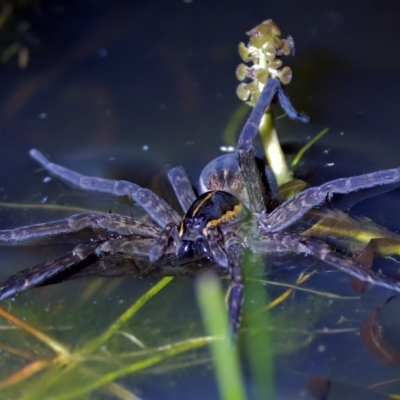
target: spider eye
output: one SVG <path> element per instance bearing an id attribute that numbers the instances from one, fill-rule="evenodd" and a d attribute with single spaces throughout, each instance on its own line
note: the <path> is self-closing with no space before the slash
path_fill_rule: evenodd
<path id="1" fill-rule="evenodd" d="M 205 256 L 209 253 L 209 249 L 207 243 L 207 242 L 204 238 L 200 238 L 195 241 L 187 240 L 183 240 L 178 253 L 178 257 L 181 259 L 188 259 L 193 258 L 197 259 L 201 258 Z"/>
<path id="2" fill-rule="evenodd" d="M 196 247 L 198 255 L 202 254 L 205 255 L 208 253 L 209 253 L 209 246 L 207 240 L 203 237 L 202 237 L 196 240 Z"/>
<path id="3" fill-rule="evenodd" d="M 204 223 L 203 219 L 196 218 L 192 218 L 187 222 L 187 226 L 192 229 L 196 230 L 200 230 L 204 224 Z"/>

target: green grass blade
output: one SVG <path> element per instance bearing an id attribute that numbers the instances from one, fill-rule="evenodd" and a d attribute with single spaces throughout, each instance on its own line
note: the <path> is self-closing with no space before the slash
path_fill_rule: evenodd
<path id="1" fill-rule="evenodd" d="M 248 293 L 243 308 L 243 333 L 246 350 L 246 354 L 250 367 L 254 391 L 254 399 L 259 400 L 270 399 L 274 399 L 274 357 L 272 332 L 268 312 L 264 312 L 260 313 L 259 311 L 264 308 L 265 304 L 269 304 L 268 296 L 264 286 L 253 281 L 254 275 L 254 271 L 259 270 L 259 264 L 265 261 L 255 256 L 251 261 L 248 255 L 245 258 L 246 293 Z"/>
<path id="2" fill-rule="evenodd" d="M 142 296 L 118 318 L 114 322 L 108 329 L 99 336 L 89 343 L 84 347 L 84 352 L 87 354 L 92 354 L 99 348 L 115 333 L 120 330 L 123 325 L 140 309 L 144 306 L 144 304 L 157 294 L 161 290 L 170 282 L 173 280 L 173 277 L 165 277 L 156 284 L 148 291 Z"/>
<path id="3" fill-rule="evenodd" d="M 224 299 L 218 277 L 207 275 L 198 279 L 197 288 L 197 298 L 207 331 L 212 336 L 218 339 L 210 344 L 221 399 L 226 400 L 246 400 L 246 396 L 237 349 L 233 341 L 230 329 L 230 325 Z"/>
<path id="4" fill-rule="evenodd" d="M 80 396 L 84 396 L 113 382 L 118 379 L 155 365 L 167 359 L 180 354 L 203 346 L 213 341 L 213 338 L 207 337 L 201 337 L 177 343 L 176 345 L 172 345 L 165 351 L 161 353 L 157 353 L 149 357 L 124 367 L 117 369 L 94 380 L 88 384 L 80 386 L 62 394 L 51 397 L 51 400 L 67 400 L 81 398 Z M 232 398 L 232 400 L 237 398 Z"/>
<path id="5" fill-rule="evenodd" d="M 37 385 L 28 392 L 21 398 L 26 400 L 31 399 L 42 398 L 51 387 L 55 387 L 60 380 L 64 379 L 66 375 L 81 365 L 83 360 L 94 353 L 113 335 L 140 309 L 153 297 L 165 287 L 174 277 L 167 277 L 162 279 L 143 295 L 120 316 L 111 324 L 109 328 L 100 335 L 86 344 L 80 349 L 72 354 L 65 365 L 59 365 L 42 376 Z M 96 385 L 84 386 L 81 393 L 86 393 L 110 383 L 113 375 L 110 374 L 97 381 Z M 141 363 L 136 363 L 134 367 L 128 365 L 128 371 L 124 368 L 120 371 L 115 371 L 116 377 L 123 376 L 146 367 L 146 359 Z M 165 358 L 158 355 L 153 358 L 149 357 L 148 366 L 161 361 Z M 74 394 L 70 397 L 64 398 L 74 398 Z"/>
<path id="6" fill-rule="evenodd" d="M 328 132 L 329 128 L 325 128 L 320 132 L 304 146 L 302 147 L 296 155 L 291 164 L 291 168 L 294 168 L 299 162 L 303 156 L 306 151 Z"/>

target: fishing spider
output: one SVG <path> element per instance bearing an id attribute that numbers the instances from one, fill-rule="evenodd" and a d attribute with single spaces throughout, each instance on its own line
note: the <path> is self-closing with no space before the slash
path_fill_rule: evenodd
<path id="1" fill-rule="evenodd" d="M 320 206 L 335 194 L 346 194 L 356 191 L 400 182 L 400 168 L 381 171 L 354 177 L 338 179 L 306 190 L 269 212 L 266 207 L 266 188 L 256 162 L 255 153 L 252 144 L 265 110 L 276 99 L 291 118 L 307 122 L 307 117 L 295 111 L 277 79 L 270 77 L 249 117 L 240 136 L 236 153 L 219 157 L 205 168 L 200 178 L 200 194 L 197 198 L 183 167 L 177 167 L 169 171 L 168 176 L 184 214 L 183 218 L 168 204 L 153 192 L 134 183 L 85 176 L 51 162 L 37 150 L 31 150 L 29 154 L 51 174 L 71 186 L 85 191 L 106 193 L 116 196 L 126 196 L 139 205 L 149 214 L 153 222 L 147 222 L 131 217 L 115 214 L 86 213 L 76 214 L 66 219 L 9 230 L 0 231 L 0 241 L 10 243 L 30 242 L 46 237 L 77 232 L 85 228 L 91 228 L 105 232 L 102 238 L 95 238 L 74 248 L 72 252 L 43 264 L 23 270 L 7 279 L 0 287 L 0 300 L 26 289 L 43 285 L 57 275 L 85 262 L 93 256 L 98 259 L 110 256 L 122 259 L 140 276 L 158 274 L 168 275 L 193 274 L 202 269 L 199 260 L 213 261 L 214 269 L 230 276 L 231 284 L 228 302 L 230 316 L 234 328 L 238 328 L 243 294 L 243 280 L 241 266 L 244 249 L 263 254 L 289 252 L 313 256 L 361 280 L 399 291 L 399 286 L 393 281 L 359 265 L 354 261 L 339 254 L 320 241 L 302 236 L 292 227 L 298 220 L 314 207 Z"/>

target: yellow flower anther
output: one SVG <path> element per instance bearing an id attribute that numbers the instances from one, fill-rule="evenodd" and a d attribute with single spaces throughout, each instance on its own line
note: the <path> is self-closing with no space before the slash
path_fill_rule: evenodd
<path id="1" fill-rule="evenodd" d="M 244 62 L 251 65 L 240 64 L 237 68 L 236 75 L 238 80 L 243 81 L 247 79 L 247 81 L 252 80 L 252 82 L 238 89 L 238 96 L 246 102 L 249 97 L 253 98 L 252 92 L 256 90 L 261 92 L 269 77 L 277 77 L 284 84 L 290 83 L 292 76 L 292 71 L 288 66 L 282 69 L 282 56 L 294 53 L 294 42 L 291 36 L 286 39 L 280 38 L 281 32 L 278 26 L 269 18 L 246 33 L 251 37 L 247 46 L 242 42 L 238 46 L 239 53 Z"/>
<path id="2" fill-rule="evenodd" d="M 279 27 L 274 23 L 272 19 L 269 19 L 265 21 L 264 20 L 263 24 L 271 24 L 272 34 L 276 36 L 280 36 L 281 35 L 281 31 Z"/>
<path id="3" fill-rule="evenodd" d="M 281 60 L 277 58 L 278 59 L 276 59 L 272 61 L 267 64 L 269 68 L 275 69 L 279 69 L 282 65 L 282 61 Z"/>
<path id="4" fill-rule="evenodd" d="M 252 29 L 248 32 L 247 33 L 250 37 L 250 44 L 258 49 L 272 37 L 272 33 L 271 26 L 267 24 L 260 24 Z"/>
<path id="5" fill-rule="evenodd" d="M 250 45 L 258 49 L 260 49 L 265 42 L 265 41 L 264 37 L 258 36 L 250 36 Z"/>
<path id="6" fill-rule="evenodd" d="M 259 85 L 258 87 L 259 82 L 256 79 L 246 84 L 245 85 L 244 87 L 248 90 L 251 91 L 258 90 Z"/>
<path id="7" fill-rule="evenodd" d="M 282 55 L 283 54 L 281 50 L 284 44 L 283 39 L 280 38 L 276 36 L 274 36 L 273 39 L 273 44 L 277 50 L 277 54 L 280 55 Z"/>
<path id="8" fill-rule="evenodd" d="M 286 39 L 283 39 L 283 45 L 281 50 L 283 55 L 285 55 L 285 56 L 290 54 L 292 49 L 290 44 L 289 43 Z"/>
<path id="9" fill-rule="evenodd" d="M 250 52 L 249 50 L 243 42 L 240 42 L 238 48 L 238 50 L 239 54 L 243 61 L 247 62 L 249 58 Z"/>
<path id="10" fill-rule="evenodd" d="M 257 71 L 257 78 L 261 84 L 265 84 L 268 78 L 268 71 L 263 68 L 259 68 Z"/>
<path id="11" fill-rule="evenodd" d="M 241 63 L 242 64 L 239 64 L 236 70 L 236 76 L 239 81 L 243 81 L 247 76 L 247 68 L 248 68 L 245 64 Z"/>
<path id="12" fill-rule="evenodd" d="M 250 91 L 246 88 L 246 84 L 242 83 L 238 85 L 236 92 L 238 97 L 243 101 L 247 101 L 250 95 Z"/>
<path id="13" fill-rule="evenodd" d="M 265 56 L 267 60 L 274 60 L 276 56 L 276 49 L 271 43 L 267 43 L 263 48 L 262 51 Z"/>
<path id="14" fill-rule="evenodd" d="M 286 66 L 281 70 L 281 72 L 279 78 L 282 83 L 283 84 L 285 85 L 290 83 L 292 79 L 292 71 L 290 67 Z"/>
<path id="15" fill-rule="evenodd" d="M 257 102 L 260 96 L 260 93 L 262 93 L 258 90 L 251 92 L 250 103 L 253 105 L 255 105 Z"/>

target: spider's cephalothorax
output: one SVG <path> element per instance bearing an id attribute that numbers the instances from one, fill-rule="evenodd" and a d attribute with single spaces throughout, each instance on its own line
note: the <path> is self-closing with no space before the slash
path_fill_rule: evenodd
<path id="1" fill-rule="evenodd" d="M 148 213 L 153 222 L 147 222 L 123 215 L 92 212 L 77 214 L 63 220 L 0 231 L 0 243 L 30 243 L 41 238 L 77 232 L 86 228 L 98 229 L 103 236 L 99 238 L 98 234 L 91 240 L 75 247 L 72 252 L 44 264 L 21 271 L 11 277 L 0 286 L 0 299 L 13 295 L 21 290 L 44 285 L 57 275 L 94 255 L 103 259 L 107 257 L 128 260 L 135 268 L 135 275 L 142 276 L 151 273 L 162 275 L 196 275 L 199 264 L 189 270 L 189 259 L 212 258 L 221 272 L 230 274 L 231 288 L 229 296 L 229 311 L 233 326 L 237 328 L 239 324 L 243 289 L 241 266 L 244 245 L 252 252 L 261 254 L 291 252 L 314 256 L 361 280 L 400 292 L 400 285 L 385 276 L 378 275 L 370 269 L 365 269 L 351 259 L 342 256 L 320 241 L 307 237 L 296 231 L 295 223 L 313 208 L 322 204 L 336 193 L 344 194 L 385 185 L 390 190 L 400 183 L 400 168 L 391 169 L 353 177 L 337 179 L 306 190 L 269 212 L 266 207 L 269 194 L 262 177 L 269 174 L 258 169 L 253 144 L 262 116 L 273 100 L 277 99 L 289 116 L 294 119 L 307 120 L 295 111 L 277 79 L 269 78 L 241 133 L 235 154 L 218 159 L 207 166 L 200 180 L 200 192 L 207 190 L 197 198 L 185 170 L 181 167 L 174 168 L 167 174 L 185 216 L 181 217 L 168 203 L 151 191 L 133 183 L 86 176 L 50 162 L 43 154 L 34 149 L 29 153 L 47 171 L 59 179 L 76 188 L 87 191 L 106 193 L 115 196 L 126 196 L 139 205 Z"/>
<path id="2" fill-rule="evenodd" d="M 207 236 L 212 228 L 228 228 L 248 218 L 249 213 L 240 200 L 228 192 L 220 191 L 210 191 L 204 193 L 197 198 L 186 213 L 180 225 L 179 234 L 182 240 L 195 240 L 202 236 Z"/>
<path id="3" fill-rule="evenodd" d="M 182 242 L 179 251 L 179 257 L 183 258 L 188 255 L 191 257 L 196 254 L 211 252 L 215 261 L 222 266 L 228 267 L 228 261 L 223 246 L 225 242 L 224 236 L 227 231 L 232 232 L 235 227 L 244 222 L 250 218 L 250 213 L 240 200 L 231 194 L 224 191 L 217 190 L 204 193 L 198 197 L 190 207 L 183 218 L 179 227 L 179 236 Z"/>

